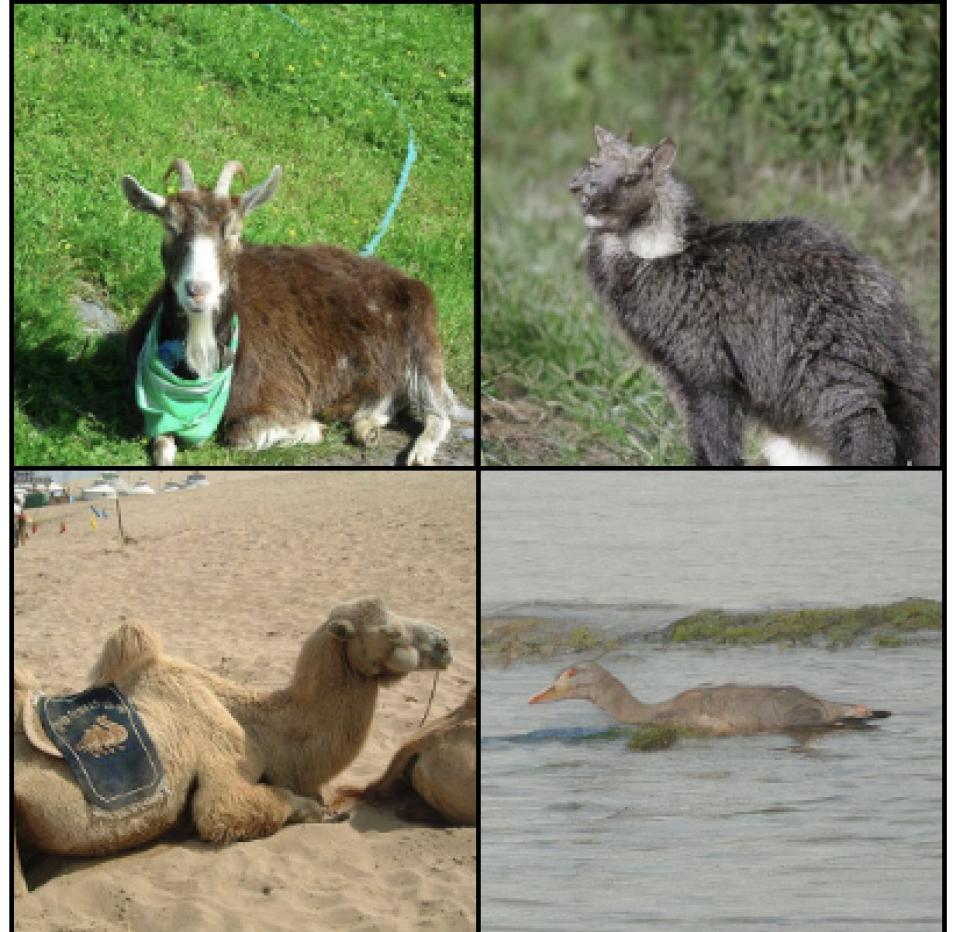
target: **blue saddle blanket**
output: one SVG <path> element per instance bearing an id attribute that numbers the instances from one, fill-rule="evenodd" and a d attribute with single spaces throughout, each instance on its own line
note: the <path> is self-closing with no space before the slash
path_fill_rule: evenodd
<path id="1" fill-rule="evenodd" d="M 39 697 L 37 707 L 44 729 L 70 766 L 87 800 L 91 805 L 107 812 L 145 807 L 164 793 L 163 769 L 155 747 L 132 703 L 112 683 L 71 695 L 59 697 Z"/>

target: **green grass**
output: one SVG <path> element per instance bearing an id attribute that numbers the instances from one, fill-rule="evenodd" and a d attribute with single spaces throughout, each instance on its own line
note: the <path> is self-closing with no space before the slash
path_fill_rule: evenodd
<path id="1" fill-rule="evenodd" d="M 70 306 L 76 296 L 102 301 L 129 325 L 162 277 L 159 224 L 128 208 L 118 181 L 127 172 L 155 191 L 174 156 L 188 158 L 200 184 L 210 185 L 229 157 L 245 163 L 251 184 L 264 180 L 273 164 L 283 165 L 284 178 L 274 200 L 249 218 L 247 238 L 255 242 L 297 244 L 320 241 L 358 250 L 370 239 L 387 207 L 406 153 L 407 121 L 414 129 L 418 153 L 403 200 L 377 255 L 431 285 L 437 298 L 448 379 L 465 403 L 471 402 L 473 378 L 473 9 L 465 5 L 286 5 L 281 8 L 312 32 L 306 36 L 263 5 L 17 5 L 14 9 L 14 462 L 26 465 L 139 464 L 149 457 L 117 339 L 86 338 Z M 179 456 L 180 463 L 296 464 L 359 459 L 342 429 L 333 429 L 321 446 L 243 455 L 211 445 Z M 381 93 L 387 91 L 401 104 L 399 115 Z"/>
<path id="2" fill-rule="evenodd" d="M 481 217 L 481 386 L 484 393 L 508 403 L 520 399 L 542 412 L 517 429 L 496 418 L 484 424 L 482 454 L 486 464 L 595 464 L 676 465 L 690 462 L 682 424 L 657 382 L 608 321 L 576 260 L 585 233 L 567 183 L 594 148 L 592 127 L 597 122 L 619 132 L 629 125 L 639 143 L 671 135 L 678 143 L 677 172 L 694 186 L 712 217 L 746 219 L 798 214 L 830 221 L 902 279 L 935 356 L 939 345 L 940 260 L 938 180 L 917 161 L 885 166 L 864 175 L 848 163 L 776 162 L 768 154 L 770 137 L 745 119 L 712 123 L 697 111 L 689 75 L 702 63 L 683 58 L 645 26 L 644 8 L 594 5 L 493 5 L 482 8 Z M 678 29 L 689 18 L 678 12 Z"/>

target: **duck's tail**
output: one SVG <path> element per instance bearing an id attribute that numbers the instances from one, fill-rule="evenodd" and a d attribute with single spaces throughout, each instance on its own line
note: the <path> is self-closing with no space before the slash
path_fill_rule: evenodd
<path id="1" fill-rule="evenodd" d="M 860 726 L 871 720 L 888 718 L 892 715 L 892 711 L 882 710 L 874 710 L 862 705 L 858 705 L 848 707 L 845 715 L 834 723 L 839 726 Z"/>

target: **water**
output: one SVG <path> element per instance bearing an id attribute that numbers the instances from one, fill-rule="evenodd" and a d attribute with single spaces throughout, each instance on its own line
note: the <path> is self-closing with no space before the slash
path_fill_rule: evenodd
<path id="1" fill-rule="evenodd" d="M 893 600 L 911 596 L 939 597 L 941 586 L 941 478 L 939 473 L 799 471 L 701 472 L 486 472 L 482 484 L 482 600 L 484 612 L 537 600 L 613 603 L 636 602 L 736 609 L 794 605 L 830 605 Z"/>
<path id="2" fill-rule="evenodd" d="M 530 706 L 527 698 L 547 686 L 569 658 L 483 669 L 481 730 L 482 825 L 481 920 L 484 930 L 755 929 L 921 929 L 941 925 L 941 656 L 939 642 L 897 649 L 661 648 L 636 642 L 602 661 L 643 700 L 662 700 L 689 686 L 727 682 L 796 684 L 825 698 L 892 709 L 894 716 L 864 730 L 832 732 L 802 744 L 785 735 L 683 739 L 668 751 L 632 753 L 601 711 L 583 700 Z M 585 617 L 604 633 L 648 627 L 701 606 L 748 608 L 793 604 L 847 604 L 940 594 L 940 476 L 901 473 L 711 474 L 702 473 L 484 474 L 482 590 L 486 610 L 532 602 L 547 617 Z"/>

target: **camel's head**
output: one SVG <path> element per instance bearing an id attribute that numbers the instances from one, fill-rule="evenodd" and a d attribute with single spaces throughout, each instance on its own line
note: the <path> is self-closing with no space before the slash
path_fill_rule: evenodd
<path id="1" fill-rule="evenodd" d="M 420 670 L 444 670 L 452 660 L 449 641 L 441 629 L 425 623 L 407 621 L 388 611 L 379 598 L 357 600 L 340 605 L 332 611 L 324 627 L 332 635 L 345 643 L 348 660 L 353 669 L 365 676 L 397 676 Z"/>

